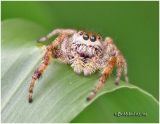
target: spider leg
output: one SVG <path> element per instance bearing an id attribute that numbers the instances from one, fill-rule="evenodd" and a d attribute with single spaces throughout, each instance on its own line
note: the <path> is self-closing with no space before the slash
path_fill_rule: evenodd
<path id="1" fill-rule="evenodd" d="M 117 73 L 115 83 L 117 86 L 119 84 L 120 78 L 121 77 L 122 73 L 123 72 L 125 79 L 126 82 L 128 82 L 128 78 L 127 65 L 125 58 L 121 55 L 118 55 L 117 58 L 117 63 L 116 61 L 117 69 Z"/>
<path id="2" fill-rule="evenodd" d="M 37 80 L 39 79 L 49 64 L 49 63 L 51 60 L 54 49 L 62 42 L 65 36 L 66 35 L 62 34 L 58 36 L 51 45 L 47 46 L 47 48 L 44 56 L 41 63 L 32 76 L 32 77 L 29 87 L 29 91 L 28 100 L 30 104 L 32 101 L 33 89 Z"/>
<path id="3" fill-rule="evenodd" d="M 59 34 L 63 34 L 64 33 L 69 35 L 74 33 L 77 31 L 73 29 L 54 29 L 54 30 L 50 32 L 50 33 L 43 37 L 39 39 L 38 38 L 38 42 L 42 42 L 46 41 L 55 35 Z"/>
<path id="4" fill-rule="evenodd" d="M 124 65 L 124 74 L 125 80 L 128 84 L 129 80 L 128 77 L 128 73 L 127 64 L 125 60 Z"/>
<path id="5" fill-rule="evenodd" d="M 120 78 L 122 74 L 122 72 L 123 72 L 125 79 L 126 82 L 128 82 L 128 74 L 127 67 L 127 63 L 123 55 L 122 54 L 113 42 L 112 38 L 108 37 L 105 39 L 107 45 L 110 45 L 110 48 L 113 48 L 113 50 L 115 53 L 116 59 L 117 57 L 116 61 L 117 69 L 117 73 L 115 83 L 117 86 L 119 84 Z"/>
<path id="6" fill-rule="evenodd" d="M 117 72 L 116 77 L 115 84 L 118 85 L 123 71 L 123 64 L 124 66 L 123 61 L 123 57 L 122 56 L 118 56 L 117 59 L 116 66 L 117 64 Z"/>
<path id="7" fill-rule="evenodd" d="M 93 99 L 99 90 L 103 88 L 104 85 L 106 80 L 112 72 L 113 69 L 116 63 L 116 57 L 112 56 L 114 57 L 111 57 L 107 65 L 104 69 L 98 83 L 97 83 L 96 87 L 92 90 L 90 94 L 87 98 L 87 101 L 89 101 Z"/>

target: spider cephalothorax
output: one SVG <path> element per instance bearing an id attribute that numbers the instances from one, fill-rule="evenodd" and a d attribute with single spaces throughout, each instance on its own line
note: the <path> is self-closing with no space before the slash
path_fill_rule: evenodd
<path id="1" fill-rule="evenodd" d="M 73 48 L 73 51 L 77 51 L 77 52 L 81 57 L 88 58 L 92 58 L 92 57 L 101 55 L 102 53 L 103 46 L 101 42 L 102 42 L 100 36 L 97 35 L 93 33 L 86 33 L 81 31 L 79 32 L 74 34 L 73 36 L 72 47 L 70 48 Z"/>
<path id="2" fill-rule="evenodd" d="M 29 87 L 29 102 L 33 101 L 32 100 L 33 89 L 35 84 L 36 80 L 39 79 L 42 74 L 48 65 L 52 57 L 57 59 L 67 64 L 70 64 L 74 71 L 79 74 L 83 72 L 85 76 L 86 75 L 89 75 L 93 73 L 97 70 L 99 70 L 103 69 L 103 71 L 98 83 L 87 98 L 88 101 L 92 99 L 96 94 L 103 86 L 105 82 L 105 81 L 112 72 L 113 69 L 116 64 L 117 66 L 117 77 L 115 83 L 118 84 L 121 76 L 122 72 L 124 72 L 124 74 L 126 82 L 128 82 L 127 69 L 127 65 L 126 61 L 123 56 L 114 43 L 112 39 L 108 37 L 104 39 L 98 34 L 90 32 L 79 31 L 71 29 L 58 29 L 54 30 L 46 36 L 41 38 L 39 41 L 41 42 L 45 41 L 51 37 L 58 34 L 59 35 L 52 44 L 48 45 L 44 56 L 41 63 L 37 69 L 34 73 Z"/>

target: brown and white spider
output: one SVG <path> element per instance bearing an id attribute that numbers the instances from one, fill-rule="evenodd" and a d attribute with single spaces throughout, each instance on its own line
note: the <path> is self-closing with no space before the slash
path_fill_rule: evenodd
<path id="1" fill-rule="evenodd" d="M 77 74 L 84 73 L 85 76 L 90 75 L 96 71 L 96 70 L 100 70 L 103 69 L 100 79 L 96 86 L 91 92 L 87 98 L 87 101 L 93 99 L 96 94 L 104 85 L 106 80 L 112 72 L 113 69 L 116 64 L 117 68 L 117 73 L 116 77 L 115 84 L 118 84 L 120 80 L 122 73 L 122 71 L 125 77 L 125 81 L 128 82 L 127 69 L 127 64 L 125 59 L 110 37 L 106 37 L 104 41 L 101 36 L 95 33 L 89 32 L 79 31 L 71 29 L 55 29 L 50 33 L 46 36 L 39 39 L 40 42 L 43 42 L 55 35 L 59 35 L 58 36 L 51 44 L 47 46 L 46 51 L 41 63 L 32 76 L 32 78 L 29 87 L 29 96 L 28 98 L 29 102 L 32 102 L 32 98 L 33 90 L 35 83 L 40 77 L 48 65 L 51 60 L 51 58 L 55 58 L 61 61 L 66 64 L 70 64 L 73 69 Z"/>

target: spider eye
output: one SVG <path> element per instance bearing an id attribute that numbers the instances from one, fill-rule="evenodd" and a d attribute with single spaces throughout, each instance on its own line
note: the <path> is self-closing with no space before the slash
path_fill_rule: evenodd
<path id="1" fill-rule="evenodd" d="M 101 37 L 100 36 L 96 37 L 99 39 L 97 40 L 101 40 Z"/>
<path id="2" fill-rule="evenodd" d="M 88 40 L 89 38 L 88 34 L 84 34 L 83 37 L 84 40 Z"/>
<path id="3" fill-rule="evenodd" d="M 93 34 L 90 38 L 91 41 L 94 42 L 96 41 L 96 36 L 94 35 Z"/>
<path id="4" fill-rule="evenodd" d="M 83 32 L 82 31 L 78 34 L 83 35 Z"/>

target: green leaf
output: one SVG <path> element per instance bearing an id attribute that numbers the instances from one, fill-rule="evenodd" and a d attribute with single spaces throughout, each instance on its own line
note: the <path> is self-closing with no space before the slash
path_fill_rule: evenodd
<path id="1" fill-rule="evenodd" d="M 115 92 L 105 94 L 95 101 L 77 116 L 72 122 L 79 122 L 84 123 L 82 122 L 95 123 L 102 123 L 106 122 L 111 123 L 132 123 L 130 122 L 139 123 L 141 122 L 146 123 L 156 123 L 154 122 L 158 123 L 159 116 L 158 106 L 158 102 L 151 96 L 147 93 L 138 88 L 133 88 L 129 89 L 125 88 L 121 88 L 121 89 L 114 91 Z M 136 114 L 135 116 L 132 114 Z M 113 115 L 116 114 L 117 116 Z M 130 114 L 131 116 L 128 115 Z"/>
<path id="2" fill-rule="evenodd" d="M 107 80 L 105 88 L 100 92 L 99 92 L 94 100 L 90 102 L 86 102 L 86 97 L 98 80 L 100 73 L 96 73 L 90 76 L 86 77 L 82 75 L 78 75 L 74 73 L 70 66 L 62 64 L 55 60 L 53 60 L 44 74 L 37 84 L 34 90 L 33 103 L 29 104 L 27 100 L 28 90 L 28 84 L 34 71 L 40 62 L 43 55 L 43 47 L 39 47 L 35 40 L 45 34 L 47 32 L 37 25 L 23 20 L 15 19 L 11 20 L 7 20 L 2 22 L 2 67 L 1 79 L 2 83 L 1 85 L 2 89 L 2 110 L 1 108 L 2 116 L 2 122 L 16 122 L 14 123 L 23 122 L 71 122 L 72 119 L 74 123 L 75 121 L 80 122 L 78 118 L 82 118 L 84 122 L 129 122 L 139 121 L 136 119 L 131 117 L 126 119 L 118 119 L 113 116 L 113 112 L 122 111 L 130 111 L 147 112 L 147 116 L 142 118 L 141 118 L 140 122 L 146 122 L 146 120 L 152 122 L 158 122 L 158 103 L 152 96 L 141 89 L 131 84 L 128 84 L 122 81 L 121 81 L 119 86 L 114 86 L 114 78 L 110 78 Z M 95 118 L 90 117 L 95 114 L 90 112 L 90 106 L 94 112 L 102 110 L 101 111 L 104 116 L 98 115 L 100 119 L 99 121 Z M 74 120 L 73 120 L 79 113 L 81 115 Z M 85 119 L 87 115 L 90 120 Z M 82 116 L 85 115 L 85 118 Z M 103 107 L 100 109 L 98 108 Z"/>

